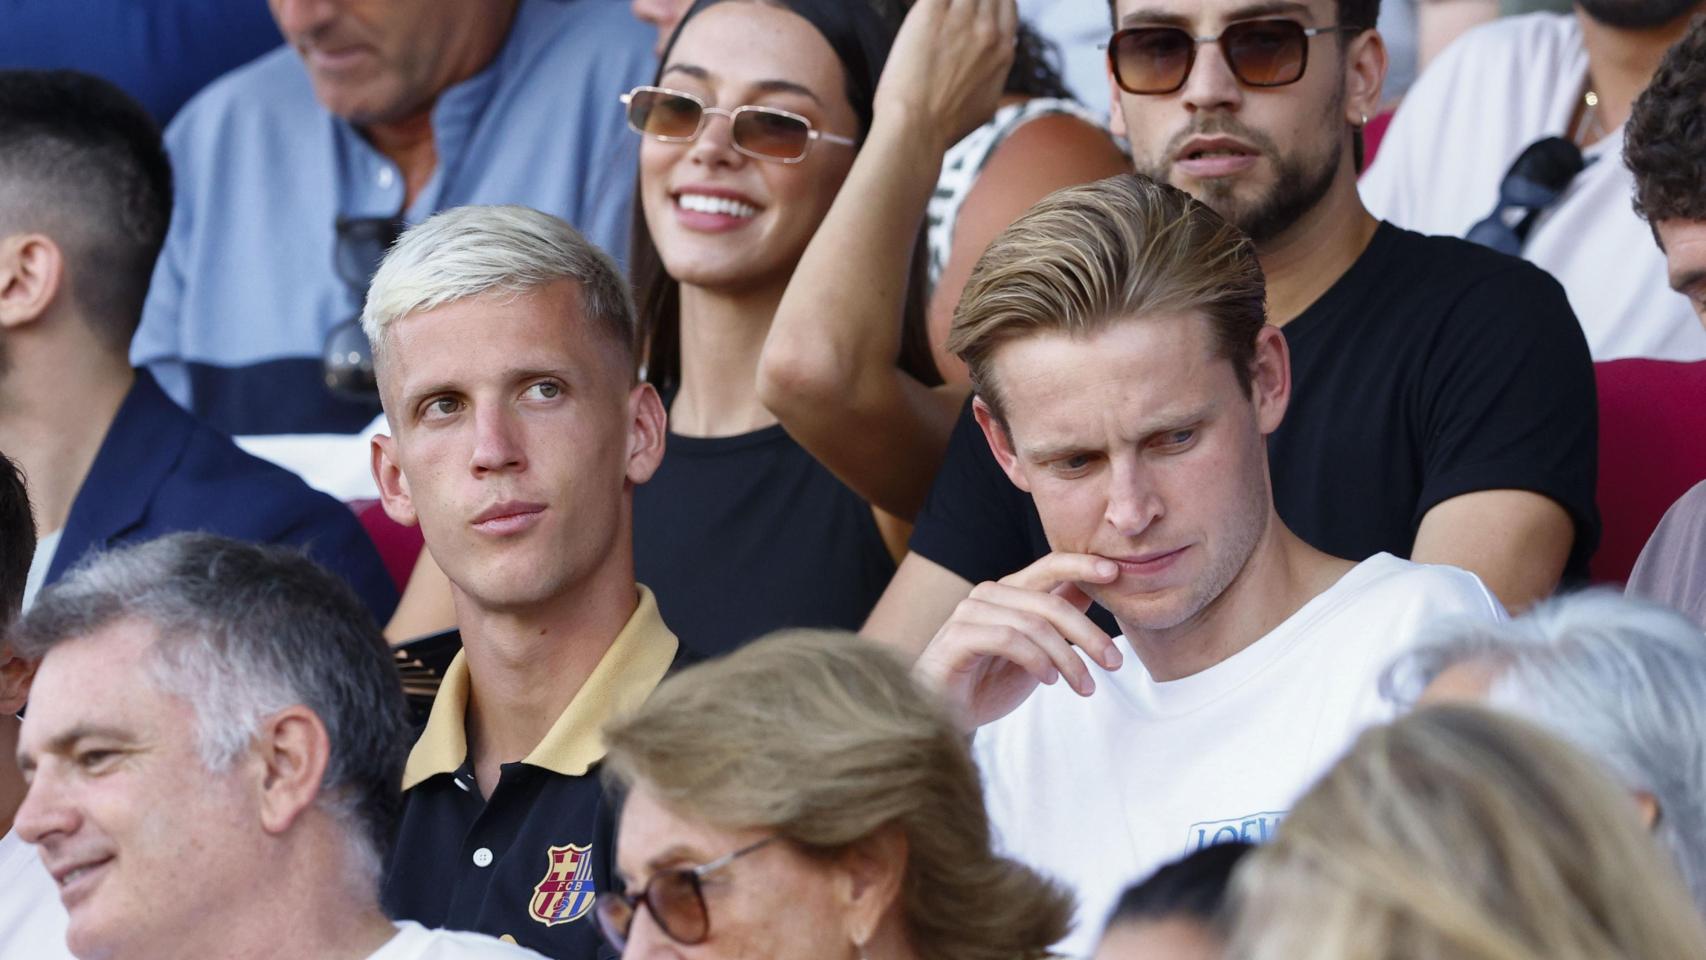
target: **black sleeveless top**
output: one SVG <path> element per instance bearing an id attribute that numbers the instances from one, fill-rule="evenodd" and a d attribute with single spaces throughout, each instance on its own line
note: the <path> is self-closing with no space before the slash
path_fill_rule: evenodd
<path id="1" fill-rule="evenodd" d="M 636 578 L 654 591 L 664 619 L 688 649 L 705 657 L 724 653 L 776 629 L 788 627 L 859 628 L 896 569 L 869 506 L 777 425 L 733 437 L 699 438 L 669 434 L 661 467 L 634 495 Z"/>

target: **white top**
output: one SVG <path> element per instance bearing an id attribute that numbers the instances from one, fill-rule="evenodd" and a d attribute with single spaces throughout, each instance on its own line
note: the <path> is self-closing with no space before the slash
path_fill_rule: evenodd
<path id="1" fill-rule="evenodd" d="M 46 534 L 39 535 L 37 541 L 30 568 L 26 576 L 25 586 L 22 601 L 23 609 L 27 611 L 32 605 L 35 597 L 43 587 L 63 533 L 63 528 Z"/>
<path id="2" fill-rule="evenodd" d="M 1206 844 L 1234 839 L 1265 841 L 1296 798 L 1334 761 L 1364 727 L 1390 719 L 1394 709 L 1379 696 L 1378 677 L 1389 661 L 1412 644 L 1422 625 L 1453 614 L 1502 620 L 1503 608 L 1473 574 L 1450 567 L 1421 565 L 1380 553 L 1359 564 L 1264 637 L 1225 661 L 1192 676 L 1164 683 L 1152 680 L 1124 637 L 1117 639 L 1125 666 L 1111 673 L 1086 660 L 1098 689 L 1085 699 L 1063 683 L 1038 688 L 1015 712 L 978 730 L 973 749 L 984 776 L 988 808 L 1001 850 L 1072 887 L 1079 897 L 1078 921 L 1056 950 L 1069 956 L 1089 957 L 1118 893 L 1156 868 Z"/>
<path id="3" fill-rule="evenodd" d="M 542 955 L 528 949 L 480 934 L 427 929 L 412 921 L 397 922 L 398 934 L 368 958 L 371 960 L 514 960 L 542 960 Z"/>
<path id="4" fill-rule="evenodd" d="M 1583 93 L 1588 61 L 1574 16 L 1544 13 L 1505 18 L 1468 32 L 1444 52 L 1412 86 L 1359 186 L 1363 200 L 1374 215 L 1418 232 L 1462 237 L 1496 207 L 1499 184 L 1524 148 L 1546 136 L 1564 136 Z M 1622 162 L 1623 132 L 1620 128 L 1584 150 L 1588 163 L 1557 203 L 1534 223 L 1523 256 L 1551 273 L 1562 284 L 1584 329 L 1594 360 L 1645 357 L 1685 361 L 1706 358 L 1706 334 L 1685 297 L 1669 288 L 1664 258 L 1647 224 L 1632 211 L 1633 175 Z"/>
<path id="5" fill-rule="evenodd" d="M 67 918 L 60 902 L 56 886 L 40 860 L 36 848 L 25 842 L 12 830 L 0 837 L 0 960 L 68 960 L 72 956 L 65 944 Z"/>

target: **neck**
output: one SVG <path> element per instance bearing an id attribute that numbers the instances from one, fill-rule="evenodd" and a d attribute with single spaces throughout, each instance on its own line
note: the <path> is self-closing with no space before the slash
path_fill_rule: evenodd
<path id="1" fill-rule="evenodd" d="M 764 343 L 784 289 L 780 286 L 741 292 L 714 291 L 682 284 L 680 294 L 681 379 L 669 413 L 670 431 L 683 436 L 732 436 L 774 425 L 777 419 L 758 399 L 757 374 Z"/>
<path id="2" fill-rule="evenodd" d="M 1344 575 L 1354 564 L 1317 551 L 1292 534 L 1270 508 L 1266 527 L 1247 561 L 1231 583 L 1207 606 L 1185 622 L 1166 630 L 1137 630 L 1119 624 L 1152 679 L 1164 682 L 1191 676 L 1227 660 L 1262 638 Z"/>
<path id="3" fill-rule="evenodd" d="M 26 476 L 40 534 L 62 529 L 82 484 L 136 375 L 126 359 L 80 336 L 55 343 L 38 341 L 14 352 L 9 369 L 0 380 L 0 449 L 18 461 Z M 79 317 L 45 319 L 46 324 L 65 327 L 84 323 Z"/>
<path id="4" fill-rule="evenodd" d="M 410 207 L 436 170 L 437 156 L 431 116 L 439 94 L 485 69 L 501 50 L 510 32 L 519 4 L 518 0 L 482 4 L 478 16 L 458 26 L 453 33 L 460 42 L 458 47 L 446 55 L 434 88 L 437 92 L 423 103 L 399 117 L 361 124 L 359 128 L 376 150 L 396 164 L 402 173 L 405 186 L 405 209 Z"/>
<path id="5" fill-rule="evenodd" d="M 20 721 L 13 715 L 0 715 L 0 837 L 11 831 L 16 813 L 22 802 L 26 791 L 24 782 L 15 760 L 17 749 Z"/>
<path id="6" fill-rule="evenodd" d="M 1301 314 L 1342 277 L 1366 249 L 1379 224 L 1360 202 L 1348 154 L 1337 178 L 1325 197 L 1287 230 L 1258 247 L 1258 258 L 1266 280 L 1269 322 L 1282 327 Z"/>
<path id="7" fill-rule="evenodd" d="M 637 608 L 638 597 L 630 548 L 626 547 L 585 581 L 548 602 L 524 610 L 480 608 L 471 597 L 452 585 L 471 685 L 465 725 L 478 785 L 487 798 L 495 788 L 502 765 L 522 760 L 536 748 L 575 697 Z"/>
<path id="8" fill-rule="evenodd" d="M 219 941 L 199 951 L 186 942 L 175 945 L 173 956 L 215 956 L 241 960 L 365 960 L 396 935 L 396 928 L 379 907 L 373 882 L 364 871 L 350 869 L 351 841 L 340 825 L 324 824 L 325 837 L 289 845 L 278 844 L 267 859 L 264 877 L 256 879 L 255 888 L 246 892 L 232 891 L 229 903 L 255 905 L 254 911 L 239 907 L 230 921 L 205 927 Z M 290 832 L 300 834 L 306 825 L 300 819 Z"/>
<path id="9" fill-rule="evenodd" d="M 1630 114 L 1634 101 L 1649 83 L 1665 53 L 1685 32 L 1694 14 L 1706 10 L 1706 3 L 1700 3 L 1688 14 L 1662 26 L 1646 29 L 1627 29 L 1607 26 L 1588 16 L 1578 5 L 1576 13 L 1589 63 L 1587 84 L 1598 98 L 1599 129 L 1609 132 L 1620 128 Z"/>

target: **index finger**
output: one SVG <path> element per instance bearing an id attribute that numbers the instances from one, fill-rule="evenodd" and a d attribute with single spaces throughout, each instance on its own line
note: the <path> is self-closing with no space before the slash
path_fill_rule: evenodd
<path id="1" fill-rule="evenodd" d="M 1062 552 L 1051 552 L 1023 569 L 1001 579 L 999 583 L 1039 592 L 1050 592 L 1063 585 L 1085 582 L 1104 583 L 1114 580 L 1118 574 L 1118 564 L 1106 558 L 1094 555 Z"/>

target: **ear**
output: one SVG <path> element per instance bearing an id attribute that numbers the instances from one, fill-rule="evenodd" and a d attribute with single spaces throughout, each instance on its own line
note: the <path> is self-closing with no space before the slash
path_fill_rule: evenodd
<path id="1" fill-rule="evenodd" d="M 302 812 L 313 805 L 321 790 L 330 752 L 329 736 L 320 718 L 306 706 L 296 705 L 274 714 L 264 720 L 255 740 L 260 772 L 259 793 L 263 829 L 274 836 L 286 832 Z"/>
<path id="2" fill-rule="evenodd" d="M 974 415 L 998 464 L 1013 484 L 1022 490 L 1030 492 L 1027 481 L 1018 463 L 1018 459 L 1008 430 L 980 396 L 973 400 Z"/>
<path id="3" fill-rule="evenodd" d="M 1346 123 L 1359 127 L 1380 111 L 1383 85 L 1388 66 L 1388 54 L 1379 32 L 1371 29 L 1362 32 L 1348 41 L 1345 53 L 1345 84 L 1344 119 Z"/>
<path id="4" fill-rule="evenodd" d="M 33 322 L 43 316 L 59 295 L 64 275 L 64 258 L 61 250 L 51 238 L 41 234 L 17 234 L 0 241 L 0 328 L 13 329 Z"/>
<path id="5" fill-rule="evenodd" d="M 37 661 L 29 661 L 15 655 L 10 648 L 0 645 L 0 716 L 12 716 L 22 711 L 27 701 L 30 686 L 37 665 Z"/>
<path id="6" fill-rule="evenodd" d="M 1637 790 L 1633 792 L 1633 798 L 1644 825 L 1649 832 L 1656 828 L 1662 814 L 1657 798 L 1649 792 Z"/>
<path id="7" fill-rule="evenodd" d="M 846 911 L 847 935 L 852 943 L 864 947 L 877 938 L 885 920 L 892 912 L 900 897 L 907 864 L 908 844 L 905 834 L 899 827 L 891 824 L 855 844 L 840 856 L 843 907 Z"/>
<path id="8" fill-rule="evenodd" d="M 635 486 L 647 482 L 655 472 L 664 456 L 667 430 L 667 415 L 656 390 L 650 383 L 642 382 L 631 388 L 628 399 L 629 429 L 626 478 Z"/>
<path id="9" fill-rule="evenodd" d="M 395 438 L 384 434 L 375 434 L 370 440 L 370 463 L 384 510 L 391 519 L 404 526 L 415 526 L 418 522 L 418 517 L 414 509 L 407 479 L 401 469 L 397 454 L 397 442 Z"/>
<path id="10" fill-rule="evenodd" d="M 1109 112 L 1108 129 L 1113 135 L 1129 141 L 1128 129 L 1123 114 L 1122 91 L 1114 79 L 1111 62 L 1104 57 L 1104 67 L 1109 93 Z"/>
<path id="11" fill-rule="evenodd" d="M 1251 370 L 1251 390 L 1260 430 L 1263 436 L 1271 434 L 1282 422 L 1288 405 L 1291 385 L 1288 344 L 1279 328 L 1266 324 L 1258 334 Z"/>

